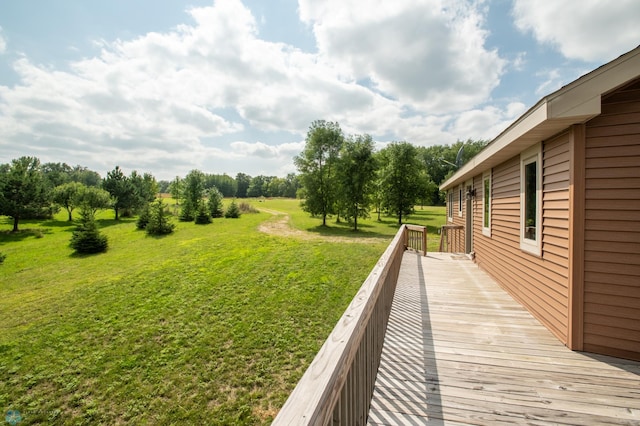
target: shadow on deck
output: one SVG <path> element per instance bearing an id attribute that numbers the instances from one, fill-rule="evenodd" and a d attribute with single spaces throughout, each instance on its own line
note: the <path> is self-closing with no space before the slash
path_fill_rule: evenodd
<path id="1" fill-rule="evenodd" d="M 640 424 L 640 363 L 609 357 L 570 351 L 491 279 L 466 258 L 443 253 L 430 253 L 426 258 L 407 251 L 404 255 L 390 316 L 368 420 L 370 425 L 527 424 Z"/>

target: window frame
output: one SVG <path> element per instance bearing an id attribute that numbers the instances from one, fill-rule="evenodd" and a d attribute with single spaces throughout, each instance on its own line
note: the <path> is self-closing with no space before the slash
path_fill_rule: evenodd
<path id="1" fill-rule="evenodd" d="M 458 217 L 463 217 L 463 205 L 464 193 L 463 184 L 460 184 L 458 190 Z"/>
<path id="2" fill-rule="evenodd" d="M 454 211 L 453 204 L 454 196 L 453 189 L 450 189 L 447 194 L 447 218 L 448 222 L 453 222 L 453 209 Z"/>
<path id="3" fill-rule="evenodd" d="M 541 256 L 541 252 L 542 244 L 541 240 L 542 236 L 542 175 L 543 171 L 542 164 L 542 144 L 539 143 L 534 146 L 521 153 L 520 158 L 520 248 L 524 251 L 537 256 Z M 535 162 L 536 164 L 536 186 L 535 239 L 527 238 L 526 211 L 526 167 Z"/>
<path id="4" fill-rule="evenodd" d="M 492 169 L 490 169 L 482 174 L 482 234 L 488 237 L 491 237 L 491 222 L 492 204 Z M 488 180 L 488 197 L 486 197 L 486 189 L 485 184 Z M 487 226 L 484 225 L 487 223 Z"/>

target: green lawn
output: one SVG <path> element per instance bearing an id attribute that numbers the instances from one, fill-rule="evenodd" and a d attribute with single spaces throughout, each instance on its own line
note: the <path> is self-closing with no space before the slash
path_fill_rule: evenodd
<path id="1" fill-rule="evenodd" d="M 113 212 L 101 212 L 98 223 L 109 239 L 109 252 L 90 256 L 74 256 L 68 245 L 73 228 L 62 211 L 54 220 L 21 222 L 22 233 L 10 234 L 10 218 L 0 217 L 0 251 L 8 256 L 0 268 L 0 410 L 20 410 L 25 424 L 269 424 L 398 228 L 389 217 L 378 223 L 374 217 L 363 223 L 362 232 L 355 233 L 332 220 L 328 229 L 318 229 L 319 220 L 300 212 L 298 200 L 251 200 L 252 205 L 288 213 L 295 228 L 323 235 L 342 235 L 355 238 L 380 237 L 361 244 L 345 244 L 316 239 L 290 238 L 258 232 L 258 225 L 272 219 L 269 213 L 245 214 L 239 219 L 215 219 L 211 226 L 179 223 L 173 235 L 155 239 L 135 229 L 135 219 L 113 220 Z M 444 208 L 419 209 L 408 222 L 438 227 L 443 220 Z"/>

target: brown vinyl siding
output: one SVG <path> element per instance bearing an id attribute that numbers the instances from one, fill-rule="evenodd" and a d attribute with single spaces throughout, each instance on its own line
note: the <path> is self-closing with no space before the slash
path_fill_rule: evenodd
<path id="1" fill-rule="evenodd" d="M 567 342 L 568 266 L 569 178 L 569 165 L 570 161 L 568 132 L 543 143 L 542 153 L 543 193 L 542 256 L 538 257 L 522 251 L 520 247 L 520 155 L 492 169 L 492 209 L 491 238 L 482 235 L 482 184 L 482 176 L 477 176 L 474 180 L 477 195 L 474 209 L 475 223 L 474 234 L 476 258 L 479 265 L 493 276 L 503 288 L 521 303 L 563 342 Z"/>
<path id="2" fill-rule="evenodd" d="M 640 81 L 603 98 L 601 115 L 589 121 L 586 127 L 585 168 L 585 241 L 584 350 L 639 360 L 640 356 Z"/>

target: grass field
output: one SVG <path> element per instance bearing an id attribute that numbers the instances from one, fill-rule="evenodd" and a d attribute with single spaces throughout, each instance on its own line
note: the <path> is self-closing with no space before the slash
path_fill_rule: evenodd
<path id="1" fill-rule="evenodd" d="M 286 213 L 293 227 L 317 238 L 295 238 L 258 232 L 259 225 L 276 219 L 270 213 L 246 214 L 239 219 L 216 219 L 211 226 L 177 222 L 175 234 L 156 239 L 136 230 L 134 218 L 114 222 L 111 210 L 99 213 L 100 230 L 109 237 L 109 250 L 102 255 L 74 256 L 68 245 L 73 228 L 62 211 L 54 220 L 21 222 L 22 233 L 10 234 L 10 218 L 0 217 L 0 251 L 8 256 L 0 269 L 0 409 L 21 411 L 22 424 L 269 424 L 398 228 L 392 217 L 377 223 L 375 217 L 362 223 L 362 232 L 355 233 L 345 224 L 334 224 L 322 229 L 317 218 L 309 218 L 294 200 L 251 201 L 254 206 Z M 436 230 L 444 221 L 444 208 L 418 208 L 410 223 L 426 224 Z M 367 243 L 349 244 L 335 242 L 325 236 L 355 238 Z"/>

